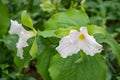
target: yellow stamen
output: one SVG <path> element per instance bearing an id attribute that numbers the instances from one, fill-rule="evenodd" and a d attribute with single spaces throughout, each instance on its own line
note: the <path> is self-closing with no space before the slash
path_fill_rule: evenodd
<path id="1" fill-rule="evenodd" d="M 80 40 L 84 40 L 85 38 L 84 34 L 80 34 L 79 37 Z"/>

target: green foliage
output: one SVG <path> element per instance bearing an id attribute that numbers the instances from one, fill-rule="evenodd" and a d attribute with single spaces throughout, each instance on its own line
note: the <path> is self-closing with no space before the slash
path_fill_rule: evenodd
<path id="1" fill-rule="evenodd" d="M 56 37 L 57 35 L 55 33 L 56 30 L 47 30 L 43 31 L 38 31 L 38 35 L 45 37 L 43 38 L 50 37 Z"/>
<path id="2" fill-rule="evenodd" d="M 9 25 L 9 16 L 7 7 L 3 4 L 2 3 L 0 0 L 0 12 L 1 10 L 0 15 L 0 37 L 1 37 L 7 32 Z"/>
<path id="3" fill-rule="evenodd" d="M 99 27 L 95 25 L 89 25 L 87 26 L 88 32 L 88 33 L 92 35 L 95 34 L 99 33 L 104 35 L 105 37 L 107 34 L 107 33 L 105 29 L 101 27 Z"/>
<path id="4" fill-rule="evenodd" d="M 48 72 L 49 64 L 51 59 L 55 53 L 55 50 L 52 48 L 46 47 L 48 48 L 46 48 L 43 50 L 38 58 L 36 65 L 36 67 L 39 73 L 40 73 L 44 80 L 51 80 Z"/>
<path id="5" fill-rule="evenodd" d="M 18 70 L 20 73 L 20 75 L 23 69 L 23 68 L 27 67 L 25 68 L 29 67 L 30 59 L 31 58 L 30 55 L 29 55 L 27 50 L 25 50 L 24 55 L 24 57 L 27 57 L 23 59 L 19 59 L 21 58 L 19 57 L 15 54 L 14 59 L 15 65 L 17 66 Z"/>
<path id="6" fill-rule="evenodd" d="M 108 34 L 105 38 L 103 35 L 97 34 L 95 36 L 97 40 L 101 43 L 105 43 L 109 45 L 110 46 L 113 53 L 116 57 L 118 61 L 118 62 L 120 66 L 120 45 L 109 35 Z"/>
<path id="7" fill-rule="evenodd" d="M 50 74 L 52 78 L 52 80 L 75 80 L 73 79 L 78 80 L 105 80 L 106 76 L 106 73 L 107 67 L 103 59 L 100 55 L 96 55 L 93 57 L 88 56 L 80 57 L 78 53 L 77 55 L 72 56 L 65 59 L 62 58 L 58 55 L 54 56 L 51 62 L 49 70 Z M 80 62 L 76 62 L 79 58 L 83 58 L 84 59 Z"/>
<path id="8" fill-rule="evenodd" d="M 38 31 L 38 35 L 39 35 L 45 38 L 50 37 L 56 37 L 60 38 L 69 34 L 69 31 L 72 29 L 78 30 L 80 29 L 74 26 L 71 26 L 67 28 L 61 28 L 54 30 L 48 30 L 42 31 Z"/>
<path id="9" fill-rule="evenodd" d="M 28 0 L 0 0 L 0 80 L 56 80 L 119 80 L 120 78 L 120 22 L 120 1 L 118 0 L 86 0 L 84 3 L 84 0 Z M 59 41 L 60 41 L 62 37 L 69 35 L 71 29 L 72 30 L 77 30 L 84 25 L 88 30 L 89 35 L 93 35 L 97 42 L 103 45 L 103 49 L 101 53 L 94 56 L 87 56 L 81 51 L 80 50 L 80 54 L 73 55 L 67 58 L 64 58 L 60 57 L 59 53 L 57 53 L 55 48 L 59 45 Z M 26 30 L 31 30 L 36 34 L 33 38 L 28 40 L 27 43 L 30 44 L 26 47 L 24 47 L 23 51 L 24 59 L 20 59 L 17 55 L 17 50 L 16 43 L 17 43 L 19 39 L 17 35 L 10 35 L 8 34 L 9 30 L 8 31 L 10 24 L 10 19 L 16 20 L 20 23 L 25 27 L 27 27 Z M 85 55 L 81 55 L 81 53 L 83 54 Z"/>
<path id="10" fill-rule="evenodd" d="M 11 50 L 15 51 L 16 49 L 16 44 L 14 43 L 17 43 L 18 39 L 18 37 L 14 35 L 15 36 L 9 35 L 5 36 L 4 37 L 4 42 L 8 49 Z"/>
<path id="11" fill-rule="evenodd" d="M 32 46 L 30 50 L 30 54 L 34 60 L 34 57 L 35 59 L 38 49 L 38 45 L 37 44 L 36 37 L 33 42 Z"/>
<path id="12" fill-rule="evenodd" d="M 89 12 L 90 18 L 91 23 L 96 24 L 101 26 L 105 26 L 106 24 L 110 24 L 109 21 L 118 20 L 119 20 L 120 16 L 119 12 L 120 10 L 119 6 L 120 7 L 119 3 L 120 3 L 118 0 L 110 0 L 112 1 L 108 0 L 99 0 L 91 1 L 93 0 L 89 0 L 84 3 L 87 5 L 87 11 Z"/>
<path id="13" fill-rule="evenodd" d="M 118 61 L 118 62 L 120 66 L 120 45 L 109 35 L 107 35 L 106 40 L 104 42 L 108 44 L 111 48 L 113 52 L 113 55 L 114 53 L 116 57 Z"/>
<path id="14" fill-rule="evenodd" d="M 62 28 L 67 28 L 71 26 L 75 26 L 79 27 L 87 25 L 89 22 L 89 21 L 88 17 L 84 11 L 80 10 L 72 9 L 68 9 L 68 10 L 64 12 L 58 13 L 54 15 L 49 19 L 45 25 L 45 29 L 48 30 Z"/>
<path id="15" fill-rule="evenodd" d="M 32 29 L 34 29 L 33 26 L 32 20 L 31 19 L 28 13 L 26 12 L 28 11 L 23 11 L 21 17 L 22 24 Z"/>

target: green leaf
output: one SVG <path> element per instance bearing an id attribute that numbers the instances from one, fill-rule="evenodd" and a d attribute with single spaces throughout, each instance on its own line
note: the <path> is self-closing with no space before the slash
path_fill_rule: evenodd
<path id="1" fill-rule="evenodd" d="M 15 53 L 14 58 L 15 65 L 19 68 L 18 69 L 20 73 L 24 67 L 25 60 L 24 59 L 20 59 L 20 57 L 18 57 Z"/>
<path id="2" fill-rule="evenodd" d="M 107 33 L 107 32 L 103 27 L 99 27 L 95 25 L 89 25 L 87 26 L 88 32 L 88 33 L 94 35 L 92 34 L 96 34 L 99 33 L 104 35 L 104 37 Z"/>
<path id="3" fill-rule="evenodd" d="M 31 18 L 27 12 L 26 10 L 22 12 L 21 18 L 22 24 L 26 26 L 27 27 L 31 28 L 33 31 L 34 27 L 33 29 L 33 24 Z"/>
<path id="4" fill-rule="evenodd" d="M 69 35 L 70 31 L 71 30 L 75 29 L 73 30 L 79 30 L 79 28 L 75 26 L 72 26 L 68 28 L 60 28 L 55 31 L 55 34 L 59 37 L 61 37 Z"/>
<path id="5" fill-rule="evenodd" d="M 68 35 L 71 29 L 76 29 L 74 30 L 78 29 L 80 28 L 78 28 L 74 26 L 74 27 L 65 28 L 61 28 L 54 30 L 48 30 L 42 31 L 38 31 L 38 35 L 39 35 L 45 38 L 48 37 L 58 37 L 58 38 Z"/>
<path id="6" fill-rule="evenodd" d="M 55 50 L 52 48 L 47 47 L 47 49 L 46 47 L 40 55 L 37 61 L 36 66 L 37 70 L 40 74 L 44 80 L 50 80 L 50 79 L 48 71 L 49 64 L 51 59 L 55 53 Z"/>
<path id="7" fill-rule="evenodd" d="M 29 65 L 31 58 L 30 53 L 29 55 L 30 46 L 23 48 L 23 51 L 24 59 L 22 59 L 15 54 L 14 55 L 14 62 L 17 67 L 19 72 L 21 73 L 22 69 L 29 66 Z"/>
<path id="8" fill-rule="evenodd" d="M 1 36 L 6 33 L 9 27 L 9 19 L 8 10 L 6 6 L 1 3 L 1 0 L 0 2 L 0 36 Z"/>
<path id="9" fill-rule="evenodd" d="M 103 35 L 97 34 L 96 33 L 95 37 L 97 41 L 101 43 L 105 43 L 109 45 L 110 46 L 113 53 L 116 57 L 118 61 L 118 62 L 120 66 L 120 46 L 117 42 L 113 37 L 110 36 L 112 35 L 107 34 L 105 38 Z"/>
<path id="10" fill-rule="evenodd" d="M 55 33 L 56 30 L 47 30 L 43 31 L 38 31 L 38 35 L 39 35 L 45 38 L 48 37 L 56 37 L 57 35 Z"/>
<path id="11" fill-rule="evenodd" d="M 14 58 L 15 65 L 17 66 L 19 72 L 21 72 L 24 67 L 28 67 L 30 62 L 30 58 L 26 57 L 24 58 L 26 59 L 20 59 L 20 57 L 18 57 L 15 53 Z"/>
<path id="12" fill-rule="evenodd" d="M 107 67 L 105 61 L 103 59 L 103 57 L 102 57 L 98 54 L 92 57 L 90 56 L 85 56 L 81 62 L 75 62 L 79 60 L 77 59 L 81 59 L 79 55 L 79 54 L 66 58 L 62 58 L 58 55 L 55 55 L 52 60 L 50 66 L 49 70 L 50 74 L 50 75 L 52 78 L 52 80 L 105 80 L 106 78 Z"/>
<path id="13" fill-rule="evenodd" d="M 36 37 L 33 42 L 32 46 L 30 50 L 30 54 L 32 57 L 33 60 L 36 56 L 38 49 L 38 45 L 37 44 Z"/>
<path id="14" fill-rule="evenodd" d="M 8 49 L 11 50 L 15 51 L 16 49 L 16 44 L 18 41 L 18 36 L 8 35 L 6 36 L 4 36 L 4 42 Z"/>
<path id="15" fill-rule="evenodd" d="M 113 53 L 116 57 L 118 61 L 118 62 L 120 66 L 120 45 L 109 35 L 108 35 L 105 40 L 104 42 L 108 44 L 111 48 Z"/>
<path id="16" fill-rule="evenodd" d="M 89 22 L 88 16 L 87 15 L 84 11 L 80 10 L 72 9 L 68 9 L 67 11 L 58 13 L 52 16 L 47 22 L 44 27 L 45 27 L 46 30 L 51 30 L 61 28 L 65 28 L 73 26 L 75 26 L 79 27 L 87 25 Z"/>

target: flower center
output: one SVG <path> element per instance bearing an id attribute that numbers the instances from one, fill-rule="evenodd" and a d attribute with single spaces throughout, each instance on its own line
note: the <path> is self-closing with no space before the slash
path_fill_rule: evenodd
<path id="1" fill-rule="evenodd" d="M 80 34 L 79 37 L 80 40 L 84 40 L 85 38 L 84 34 Z"/>

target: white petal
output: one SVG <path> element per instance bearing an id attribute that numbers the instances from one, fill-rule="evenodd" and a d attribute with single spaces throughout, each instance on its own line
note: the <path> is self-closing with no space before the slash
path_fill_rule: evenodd
<path id="1" fill-rule="evenodd" d="M 18 41 L 18 43 L 16 43 L 17 48 L 19 48 L 28 46 L 27 42 L 23 40 L 24 39 L 20 37 Z"/>
<path id="2" fill-rule="evenodd" d="M 88 55 L 93 56 L 97 53 L 100 53 L 102 50 L 102 45 L 101 45 L 98 43 L 96 41 L 93 36 L 90 36 L 87 32 L 86 34 L 87 30 L 86 28 L 86 31 L 84 27 L 84 30 L 82 27 L 81 32 L 81 33 L 85 35 L 85 40 L 80 42 L 79 41 L 79 45 L 80 49 L 81 49 Z M 82 47 L 82 45 L 83 45 L 83 46 Z"/>
<path id="3" fill-rule="evenodd" d="M 20 48 L 17 50 L 17 56 L 19 56 L 22 60 L 23 58 L 23 50 L 24 49 Z"/>
<path id="4" fill-rule="evenodd" d="M 11 24 L 9 32 L 11 34 L 18 34 L 18 36 L 21 32 L 22 30 L 24 33 L 25 30 L 21 24 L 20 24 L 16 21 L 11 20 Z"/>
<path id="5" fill-rule="evenodd" d="M 69 36 L 65 37 L 63 37 L 62 40 L 61 40 L 59 45 L 56 49 L 60 54 L 63 58 L 65 58 L 72 55 L 72 54 L 76 54 L 79 50 L 79 48 L 75 45 L 77 45 L 75 41 L 75 43 L 71 43 Z"/>
<path id="6" fill-rule="evenodd" d="M 102 45 L 101 45 L 98 43 L 96 41 L 93 36 L 91 36 L 89 35 L 86 27 L 81 27 L 80 30 L 80 32 L 76 31 L 78 30 L 71 30 L 69 35 L 67 37 L 63 37 L 60 41 L 59 45 L 56 49 L 64 59 L 65 58 L 68 56 L 72 56 L 71 55 L 78 53 L 78 51 L 82 50 L 88 55 L 92 56 L 96 54 L 96 53 L 100 53 L 102 50 Z M 82 34 L 84 38 L 82 39 L 80 39 L 80 35 Z"/>
<path id="7" fill-rule="evenodd" d="M 79 34 L 81 33 L 76 30 L 71 30 L 70 33 L 69 37 L 70 35 L 70 41 L 73 43 L 78 40 L 78 38 Z"/>
<path id="8" fill-rule="evenodd" d="M 86 27 L 80 27 L 80 32 L 84 34 L 84 35 L 88 35 L 88 32 Z"/>
<path id="9" fill-rule="evenodd" d="M 28 46 L 27 41 L 28 39 L 34 36 L 34 33 L 32 32 L 26 31 L 28 32 L 21 32 L 20 37 L 19 35 L 19 39 L 17 44 L 17 48 L 25 47 Z"/>
<path id="10" fill-rule="evenodd" d="M 36 35 L 32 32 L 28 31 L 25 30 L 21 24 L 19 24 L 15 21 L 11 20 L 11 26 L 9 32 L 11 34 L 17 34 L 19 37 L 18 43 L 16 43 L 17 48 L 18 48 L 17 54 L 22 60 L 23 56 L 23 47 L 24 47 L 28 46 L 27 41 L 28 39 Z"/>

